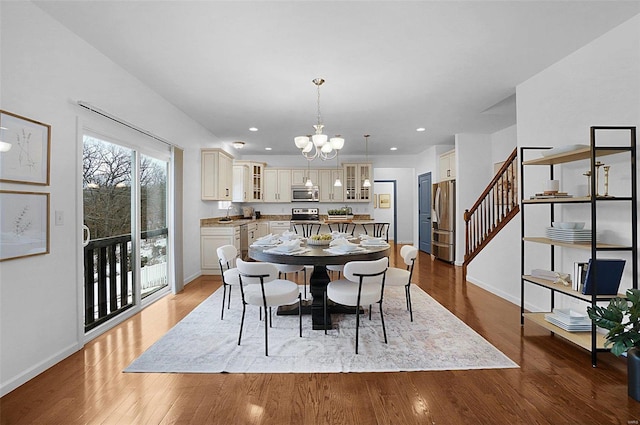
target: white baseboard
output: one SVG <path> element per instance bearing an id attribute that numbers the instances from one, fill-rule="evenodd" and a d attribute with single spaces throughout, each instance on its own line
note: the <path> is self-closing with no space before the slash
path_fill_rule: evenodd
<path id="1" fill-rule="evenodd" d="M 507 293 L 496 287 L 474 278 L 473 276 L 467 275 L 467 281 L 500 297 L 518 306 L 520 306 L 521 301 L 519 297 L 515 297 L 512 295 Z M 525 302 L 525 309 L 529 311 L 544 311 L 545 308 L 531 304 Z"/>
<path id="2" fill-rule="evenodd" d="M 0 398 L 27 382 L 48 369 L 81 349 L 82 345 L 78 343 L 74 343 L 55 354 L 5 382 L 0 385 Z"/>
<path id="3" fill-rule="evenodd" d="M 198 278 L 204 274 L 201 272 L 197 272 L 192 275 L 185 278 L 184 283 L 185 286 Z"/>

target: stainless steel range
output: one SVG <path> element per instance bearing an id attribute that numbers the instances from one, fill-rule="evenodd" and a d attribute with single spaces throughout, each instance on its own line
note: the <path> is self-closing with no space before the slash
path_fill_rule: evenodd
<path id="1" fill-rule="evenodd" d="M 319 221 L 319 212 L 318 208 L 293 208 L 292 211 L 291 221 L 294 222 L 299 221 L 297 222 L 304 221 Z"/>

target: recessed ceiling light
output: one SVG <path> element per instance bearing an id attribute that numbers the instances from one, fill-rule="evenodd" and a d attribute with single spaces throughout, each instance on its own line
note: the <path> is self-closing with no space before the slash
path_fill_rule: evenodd
<path id="1" fill-rule="evenodd" d="M 254 127 L 250 127 L 249 130 L 249 131 L 256 132 L 258 131 L 258 128 Z"/>
<path id="2" fill-rule="evenodd" d="M 265 147 L 265 150 L 270 151 L 273 149 L 270 147 Z"/>
<path id="3" fill-rule="evenodd" d="M 423 127 L 419 127 L 421 128 L 417 128 L 416 131 L 419 132 L 424 132 L 426 129 Z"/>
<path id="4" fill-rule="evenodd" d="M 390 149 L 391 151 L 395 151 L 399 148 L 395 147 L 391 147 Z"/>

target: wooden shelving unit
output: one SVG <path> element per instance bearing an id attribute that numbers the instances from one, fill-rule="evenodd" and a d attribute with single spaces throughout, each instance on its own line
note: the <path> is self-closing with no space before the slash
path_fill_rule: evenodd
<path id="1" fill-rule="evenodd" d="M 568 248 L 590 251 L 592 259 L 596 259 L 601 251 L 626 251 L 631 253 L 631 260 L 624 267 L 630 267 L 632 272 L 632 288 L 638 288 L 638 251 L 637 244 L 638 218 L 637 214 L 636 127 L 590 127 L 590 145 L 586 147 L 578 147 L 573 150 L 524 161 L 525 152 L 532 150 L 542 151 L 550 148 L 530 147 L 520 148 L 521 168 L 521 231 L 523 236 L 521 243 L 521 324 L 524 325 L 525 319 L 591 352 L 592 365 L 597 366 L 597 352 L 604 350 L 605 336 L 597 332 L 594 324 L 590 332 L 569 332 L 551 323 L 545 319 L 546 312 L 525 312 L 525 284 L 532 284 L 549 290 L 552 311 L 555 303 L 555 296 L 559 293 L 593 305 L 600 301 L 606 301 L 617 296 L 624 297 L 624 294 L 610 295 L 597 295 L 597 285 L 594 284 L 594 294 L 583 294 L 573 289 L 551 281 L 534 277 L 525 273 L 525 259 L 527 255 L 527 245 L 531 243 L 549 245 L 551 269 L 554 270 L 554 250 Z M 578 161 L 589 161 L 592 176 L 596 174 L 596 162 L 601 157 L 616 154 L 627 154 L 630 162 L 631 176 L 630 196 L 616 197 L 595 196 L 533 199 L 526 199 L 525 174 L 525 166 L 549 166 L 549 178 L 553 180 L 554 168 L 566 163 Z M 525 235 L 526 206 L 537 205 L 548 205 L 550 218 L 549 225 L 554 221 L 555 210 L 566 204 L 585 204 L 589 206 L 591 218 L 592 241 L 584 243 L 573 243 L 554 240 L 547 237 Z M 628 246 L 616 244 L 593 242 L 596 238 L 598 222 L 603 220 L 597 216 L 596 205 L 602 202 L 620 202 L 620 208 L 629 208 L 631 219 L 631 234 L 632 245 Z M 629 131 L 629 146 L 599 146 L 596 142 L 596 132 L 610 130 Z M 598 193 L 594 179 L 591 179 L 590 193 Z"/>

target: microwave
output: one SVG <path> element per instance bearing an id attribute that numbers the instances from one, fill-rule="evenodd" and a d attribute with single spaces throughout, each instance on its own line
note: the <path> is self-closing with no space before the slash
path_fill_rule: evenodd
<path id="1" fill-rule="evenodd" d="M 308 186 L 292 186 L 291 201 L 294 202 L 319 202 L 319 191 L 318 186 L 306 187 Z"/>

